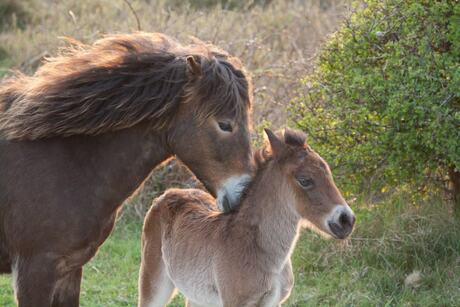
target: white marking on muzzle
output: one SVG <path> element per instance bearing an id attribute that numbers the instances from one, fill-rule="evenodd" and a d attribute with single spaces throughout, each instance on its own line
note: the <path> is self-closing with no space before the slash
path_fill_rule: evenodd
<path id="1" fill-rule="evenodd" d="M 223 184 L 217 193 L 217 204 L 220 210 L 225 212 L 231 209 L 237 205 L 240 199 L 242 193 L 245 188 L 250 181 L 251 180 L 251 176 L 247 174 L 242 175 L 233 176 L 225 180 Z"/>
<path id="2" fill-rule="evenodd" d="M 326 230 L 327 229 L 331 234 L 332 232 L 331 228 L 330 230 L 329 222 L 340 224 L 339 221 L 340 217 L 342 213 L 346 213 L 349 216 L 354 216 L 354 214 L 350 207 L 346 204 L 339 204 L 334 207 L 334 208 L 325 219 L 323 223 Z"/>

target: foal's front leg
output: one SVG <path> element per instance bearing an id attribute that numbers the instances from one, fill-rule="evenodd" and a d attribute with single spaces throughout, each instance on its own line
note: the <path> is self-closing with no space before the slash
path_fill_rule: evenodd
<path id="1" fill-rule="evenodd" d="M 223 307 L 251 307 L 255 306 L 260 307 L 276 307 L 281 306 L 280 297 L 280 288 L 273 288 L 273 289 L 254 295 L 242 297 L 234 297 L 230 299 L 223 299 Z"/>
<path id="2" fill-rule="evenodd" d="M 53 293 L 56 285 L 57 277 L 56 261 L 47 255 L 41 254 L 43 255 L 35 255 L 31 257 L 17 257 L 13 265 L 15 281 L 14 279 L 13 281 L 15 288 L 17 302 L 19 307 L 34 307 L 38 306 L 43 307 L 52 307 Z"/>
<path id="3" fill-rule="evenodd" d="M 291 293 L 292 289 L 294 285 L 294 275 L 293 273 L 291 259 L 288 259 L 288 260 L 281 274 L 280 278 L 281 290 L 280 297 L 281 303 L 284 303 L 289 297 Z"/>
<path id="4" fill-rule="evenodd" d="M 274 299 L 271 294 L 268 294 L 268 297 L 265 295 L 253 297 L 249 299 L 235 299 L 231 301 L 228 301 L 223 303 L 223 307 L 255 307 L 253 306 L 262 307 L 276 307 L 281 306 L 281 305 L 278 299 Z"/>

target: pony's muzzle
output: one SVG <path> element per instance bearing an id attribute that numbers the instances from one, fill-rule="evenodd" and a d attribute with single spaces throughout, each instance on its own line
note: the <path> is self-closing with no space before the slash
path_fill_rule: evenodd
<path id="1" fill-rule="evenodd" d="M 228 212 L 234 208 L 239 204 L 241 196 L 244 190 L 250 181 L 251 180 L 251 176 L 247 174 L 242 175 L 233 176 L 224 181 L 221 187 L 217 193 L 217 204 L 220 210 L 224 212 Z"/>
<path id="2" fill-rule="evenodd" d="M 354 225 L 356 220 L 355 216 L 351 209 L 346 205 L 338 205 L 334 210 L 331 216 L 327 221 L 327 225 L 331 233 L 335 238 L 340 239 L 344 239 L 350 235 L 353 230 Z"/>

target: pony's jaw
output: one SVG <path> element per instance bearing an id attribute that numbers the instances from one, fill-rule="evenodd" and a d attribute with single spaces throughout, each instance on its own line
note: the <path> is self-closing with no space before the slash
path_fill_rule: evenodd
<path id="1" fill-rule="evenodd" d="M 323 227 L 327 230 L 328 234 L 337 239 L 344 239 L 350 235 L 353 230 L 355 221 L 355 216 L 353 212 L 350 207 L 346 204 L 337 204 L 334 208 L 326 217 L 323 222 Z"/>
<path id="2" fill-rule="evenodd" d="M 239 203 L 242 193 L 246 187 L 249 182 L 250 182 L 252 177 L 248 174 L 232 176 L 224 181 L 217 193 L 217 204 L 220 210 L 224 212 L 227 212 L 233 208 Z"/>

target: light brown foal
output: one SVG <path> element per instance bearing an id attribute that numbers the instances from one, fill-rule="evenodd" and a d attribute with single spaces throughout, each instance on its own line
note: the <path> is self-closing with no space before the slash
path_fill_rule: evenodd
<path id="1" fill-rule="evenodd" d="M 247 189 L 239 208 L 229 213 L 218 212 L 213 196 L 200 190 L 191 189 L 187 190 L 171 189 L 157 199 L 145 219 L 142 241 L 142 262 L 140 272 L 140 307 L 165 306 L 172 296 L 176 288 L 184 294 L 188 300 L 187 306 L 278 306 L 288 298 L 294 282 L 290 258 L 302 224 L 306 225 L 318 232 L 339 239 L 348 237 L 353 229 L 355 217 L 334 183 L 330 170 L 326 162 L 305 143 L 305 135 L 297 131 L 287 130 L 279 137 L 266 130 L 270 145 L 256 153 L 257 172 L 253 181 Z"/>

